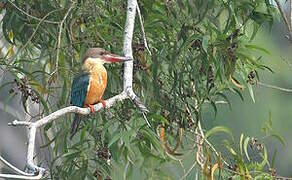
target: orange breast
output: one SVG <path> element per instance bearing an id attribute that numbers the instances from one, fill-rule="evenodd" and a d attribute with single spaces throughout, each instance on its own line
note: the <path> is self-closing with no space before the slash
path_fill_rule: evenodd
<path id="1" fill-rule="evenodd" d="M 85 106 L 86 106 L 98 103 L 101 99 L 103 95 L 106 88 L 107 82 L 107 74 L 105 70 L 106 69 L 97 69 L 97 70 L 92 73 L 91 73 L 89 85 L 87 96 L 85 102 Z"/>

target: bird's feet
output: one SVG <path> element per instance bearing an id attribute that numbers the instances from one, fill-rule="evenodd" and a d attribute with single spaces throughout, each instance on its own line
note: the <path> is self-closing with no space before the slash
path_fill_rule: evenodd
<path id="1" fill-rule="evenodd" d="M 104 110 L 106 108 L 106 104 L 105 100 L 101 100 L 98 102 L 102 103 Z"/>
<path id="2" fill-rule="evenodd" d="M 91 113 L 95 113 L 94 106 L 95 105 L 89 105 L 91 104 L 87 105 L 90 109 Z M 106 104 L 105 100 L 101 100 L 99 101 L 98 102 L 98 103 L 102 103 L 102 105 L 104 109 L 106 108 Z"/>
<path id="3" fill-rule="evenodd" d="M 88 105 L 88 106 L 90 109 L 91 113 L 95 113 L 94 106 L 95 105 Z"/>

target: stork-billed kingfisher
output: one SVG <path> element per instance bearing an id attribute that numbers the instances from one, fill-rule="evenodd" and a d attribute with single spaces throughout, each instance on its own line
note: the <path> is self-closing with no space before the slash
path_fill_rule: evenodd
<path id="1" fill-rule="evenodd" d="M 112 54 L 105 50 L 101 48 L 89 48 L 85 54 L 82 61 L 83 64 L 81 73 L 74 78 L 73 81 L 71 91 L 71 104 L 75 106 L 82 107 L 89 107 L 92 113 L 94 112 L 93 105 L 100 102 L 102 103 L 104 108 L 106 107 L 105 101 L 101 100 L 103 95 L 107 84 L 107 72 L 103 64 L 106 63 L 123 62 L 131 59 L 125 57 L 119 56 Z M 79 114 L 75 114 L 74 119 L 72 126 L 71 133 L 71 139 L 77 131 L 81 118 Z"/>

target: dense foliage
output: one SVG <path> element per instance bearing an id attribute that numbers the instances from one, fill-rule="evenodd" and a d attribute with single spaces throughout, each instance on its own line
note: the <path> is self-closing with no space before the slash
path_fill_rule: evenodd
<path id="1" fill-rule="evenodd" d="M 72 119 L 69 115 L 63 120 L 45 127 L 46 144 L 43 148 L 50 148 L 54 158 L 50 160 L 50 178 L 69 179 L 73 176 L 77 179 L 92 178 L 96 176 L 109 176 L 113 178 L 140 176 L 147 179 L 182 176 L 183 171 L 178 169 L 177 174 L 169 174 L 170 169 L 176 167 L 180 168 L 180 162 L 177 158 L 187 159 L 182 162 L 186 166 L 193 162 L 198 149 L 194 146 L 198 121 L 202 120 L 202 108 L 213 109 L 216 116 L 217 111 L 216 102 L 220 100 L 229 101 L 225 93 L 229 91 L 236 93 L 242 98 L 241 92 L 247 87 L 253 100 L 253 85 L 258 77 L 258 71 L 268 69 L 260 57 L 256 55 L 258 51 L 267 52 L 262 48 L 251 43 L 259 28 L 272 26 L 277 10 L 268 0 L 185 0 L 169 1 L 141 0 L 139 2 L 147 39 L 152 55 L 151 57 L 145 48 L 139 22 L 136 20 L 133 46 L 134 54 L 134 88 L 150 111 L 147 115 L 152 127 L 148 127 L 138 109 L 128 100 L 109 110 L 85 117 L 82 127 L 72 141 L 68 139 Z M 22 91 L 24 106 L 27 98 L 32 97 L 42 108 L 44 115 L 53 111 L 69 105 L 70 88 L 72 79 L 80 69 L 80 60 L 87 47 L 102 47 L 116 53 L 121 53 L 126 11 L 126 0 L 79 0 L 75 2 L 63 0 L 59 1 L 36 0 L 38 1 L 4 0 L 1 5 L 5 14 L 3 20 L 3 33 L 10 46 L 7 56 L 2 58 L 1 65 L 15 76 L 15 83 L 24 88 L 18 88 Z M 231 158 L 222 157 L 214 152 L 209 145 L 203 144 L 203 155 L 206 159 L 201 176 L 213 176 L 215 170 L 220 169 L 218 175 L 223 177 L 238 176 L 262 176 L 271 177 L 267 170 L 272 167 L 267 158 L 267 151 L 264 145 L 247 136 L 242 136 L 239 141 L 232 138 L 224 142 Z M 105 99 L 122 91 L 122 67 L 118 65 L 107 66 L 109 79 Z M 157 133 L 158 127 L 165 127 L 167 143 L 174 144 L 181 139 L 175 135 L 181 127 L 183 130 L 183 138 L 178 152 L 185 155 L 177 157 L 166 155 Z M 219 126 L 207 131 L 206 138 L 220 131 L 232 134 L 227 128 Z M 248 153 L 256 150 L 257 158 L 250 159 Z M 169 168 L 164 165 L 173 160 L 174 165 Z M 269 122 L 265 130 L 268 135 L 271 129 Z M 222 163 L 222 159 L 228 159 L 229 167 Z M 17 91 L 12 91 L 10 98 L 14 96 Z M 106 163 L 111 157 L 111 164 Z M 13 47 L 18 48 L 15 53 Z"/>

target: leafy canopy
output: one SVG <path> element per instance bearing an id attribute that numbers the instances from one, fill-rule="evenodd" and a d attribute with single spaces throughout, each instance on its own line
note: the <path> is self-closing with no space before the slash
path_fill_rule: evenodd
<path id="1" fill-rule="evenodd" d="M 44 147 L 52 149 L 54 159 L 51 160 L 50 173 L 51 178 L 69 179 L 73 176 L 77 179 L 92 178 L 101 174 L 110 176 L 115 179 L 125 175 L 129 178 L 138 174 L 146 179 L 170 176 L 162 165 L 169 161 L 175 161 L 165 155 L 156 131 L 158 126 L 166 126 L 168 143 L 173 144 L 177 139 L 173 132 L 180 128 L 184 128 L 184 137 L 179 150 L 186 154 L 193 145 L 193 141 L 188 141 L 186 137 L 194 138 L 198 120 L 202 120 L 202 108 L 210 108 L 217 112 L 216 101 L 220 100 L 229 101 L 225 93 L 229 91 L 236 93 L 242 98 L 241 91 L 247 87 L 253 100 L 254 98 L 252 87 L 258 71 L 268 69 L 260 56 L 256 56 L 258 51 L 267 51 L 251 43 L 261 26 L 270 27 L 278 10 L 267 0 L 181 0 L 173 1 L 141 0 L 139 3 L 143 19 L 147 40 L 153 55 L 151 57 L 145 49 L 139 23 L 136 17 L 133 47 L 135 61 L 134 88 L 151 112 L 147 116 L 153 127 L 148 128 L 142 116 L 129 100 L 124 102 L 107 111 L 85 118 L 82 128 L 72 141 L 67 140 L 70 129 L 71 116 L 62 117 L 66 120 L 46 126 L 44 133 L 47 143 Z M 78 0 L 75 4 L 68 0 L 54 1 L 39 0 L 35 1 L 14 0 L 2 1 L 4 17 L 2 21 L 4 36 L 10 45 L 9 52 L 1 61 L 1 66 L 14 75 L 17 83 L 29 88 L 28 93 L 22 90 L 23 102 L 32 95 L 43 109 L 43 114 L 48 114 L 55 110 L 68 105 L 72 78 L 79 72 L 82 55 L 88 47 L 102 47 L 116 53 L 121 53 L 126 11 L 126 0 Z M 249 171 L 260 170 L 267 165 L 266 150 L 262 151 L 263 162 L 258 164 L 255 159 L 251 164 L 247 148 L 250 137 L 241 136 L 239 152 L 226 140 L 225 145 L 234 159 L 233 164 L 237 164 L 239 168 L 233 171 L 250 176 Z M 110 97 L 120 92 L 122 88 L 122 67 L 119 65 L 107 66 L 109 77 L 108 84 L 104 98 Z M 210 160 L 205 163 L 212 165 L 218 161 L 218 157 L 206 148 L 205 156 Z M 226 127 L 215 127 L 206 134 L 222 132 L 231 133 Z M 109 151 L 112 157 L 110 166 L 108 165 Z M 232 174 L 227 171 L 221 175 L 228 177 Z M 197 150 L 191 149 L 192 158 Z M 53 132 L 54 137 L 50 137 L 48 132 Z M 16 51 L 11 47 L 17 47 Z"/>

